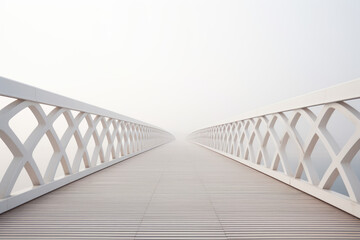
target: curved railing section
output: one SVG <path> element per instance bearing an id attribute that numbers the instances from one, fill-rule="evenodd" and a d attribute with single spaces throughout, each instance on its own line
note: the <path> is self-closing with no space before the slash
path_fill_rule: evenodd
<path id="1" fill-rule="evenodd" d="M 209 149 L 222 154 L 316 197 L 337 207 L 355 216 L 360 218 L 360 184 L 359 180 L 360 174 L 360 115 L 359 111 L 360 83 L 359 79 L 276 104 L 253 112 L 232 120 L 196 131 L 189 135 L 190 140 Z"/>
<path id="2" fill-rule="evenodd" d="M 171 134 L 157 127 L 119 114 L 36 88 L 0 77 L 0 98 L 5 98 L 8 103 L 0 111 L 0 138 L 2 142 L 2 153 L 9 151 L 13 157 L 7 166 L 0 162 L 3 174 L 0 184 L 0 213 L 8 210 L 30 200 L 71 182 L 128 158 L 168 142 L 174 138 Z M 36 120 L 36 126 L 26 139 L 22 139 L 22 133 L 13 128 L 10 121 L 25 110 L 29 112 Z M 47 161 L 45 170 L 41 172 L 34 158 L 34 150 L 44 136 L 50 142 L 52 154 Z M 20 174 L 25 169 L 32 186 L 15 192 L 13 190 Z M 75 156 L 70 159 L 67 148 L 71 139 L 75 139 Z M 61 136 L 57 130 L 54 123 L 59 119 L 63 119 L 66 125 Z M 29 118 L 20 119 L 20 123 L 26 124 Z M 61 177 L 55 177 L 59 169 L 63 173 Z M 82 164 L 83 169 L 79 168 Z"/>

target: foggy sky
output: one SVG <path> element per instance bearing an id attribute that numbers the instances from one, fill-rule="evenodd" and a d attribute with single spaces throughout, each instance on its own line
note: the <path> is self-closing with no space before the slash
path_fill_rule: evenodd
<path id="1" fill-rule="evenodd" d="M 181 136 L 201 127 L 209 125 L 261 106 L 360 77 L 360 1 L 301 0 L 297 1 L 214 1 L 210 0 L 172 1 L 47 1 L 12 1 L 0 1 L 0 75 L 15 80 L 92 104 L 151 123 Z"/>

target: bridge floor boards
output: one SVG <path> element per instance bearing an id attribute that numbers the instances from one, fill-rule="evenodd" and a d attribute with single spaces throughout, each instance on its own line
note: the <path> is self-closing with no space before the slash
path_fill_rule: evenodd
<path id="1" fill-rule="evenodd" d="M 267 176 L 220 155 L 195 145 L 179 142 L 173 142 L 132 158 L 63 187 L 10 211 L 0 215 L 0 239 L 353 239 L 360 239 L 360 220 L 327 204 Z"/>

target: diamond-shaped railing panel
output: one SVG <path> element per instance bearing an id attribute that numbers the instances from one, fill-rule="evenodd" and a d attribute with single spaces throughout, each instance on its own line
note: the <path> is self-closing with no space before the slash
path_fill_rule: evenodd
<path id="1" fill-rule="evenodd" d="M 19 101 L 17 105 L 18 108 L 20 104 L 24 106 L 23 110 L 22 108 L 18 113 L 14 113 L 14 116 L 10 119 L 9 124 L 10 127 L 22 143 L 26 143 L 25 142 L 36 127 L 38 124 L 38 122 L 31 110 L 28 108 L 30 107 L 24 107 L 29 104 L 24 103 L 26 102 L 21 102 Z"/>
<path id="2" fill-rule="evenodd" d="M 35 161 L 39 169 L 42 176 L 44 177 L 45 173 L 50 162 L 51 157 L 54 155 L 54 150 L 46 134 L 44 134 L 41 139 L 36 146 L 32 154 Z"/>
<path id="3" fill-rule="evenodd" d="M 332 204 L 360 218 L 360 135 L 360 80 L 357 80 L 290 100 L 255 112 L 236 120 L 195 131 L 188 137 L 193 141 L 225 155 L 278 179 Z M 236 125 L 243 127 L 235 131 Z"/>
<path id="4" fill-rule="evenodd" d="M 0 179 L 0 213 L 70 182 L 85 176 L 127 158 L 165 143 L 173 139 L 172 135 L 165 131 L 154 126 L 93 106 L 6 79 L 0 77 L 0 139 L 1 174 Z"/>

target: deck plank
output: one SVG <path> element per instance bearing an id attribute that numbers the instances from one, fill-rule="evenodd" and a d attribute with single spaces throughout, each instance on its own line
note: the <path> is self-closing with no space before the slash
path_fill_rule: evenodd
<path id="1" fill-rule="evenodd" d="M 182 239 L 186 238 L 191 239 L 360 239 L 360 220 L 340 210 L 267 176 L 220 155 L 195 145 L 179 142 L 173 142 L 120 163 L 89 176 L 0 215 L 0 239 Z"/>

